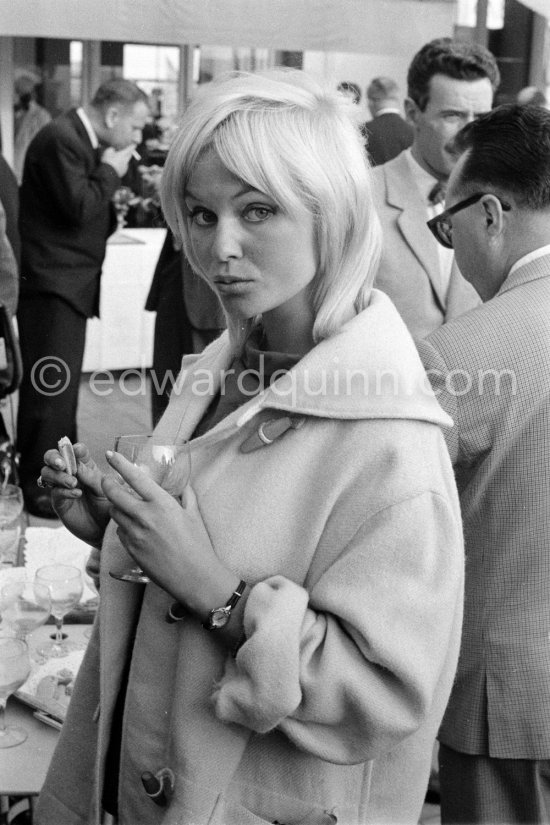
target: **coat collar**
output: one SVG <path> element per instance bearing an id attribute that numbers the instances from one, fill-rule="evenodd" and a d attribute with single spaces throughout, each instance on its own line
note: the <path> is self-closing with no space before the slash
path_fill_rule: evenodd
<path id="1" fill-rule="evenodd" d="M 82 143 L 86 148 L 92 158 L 96 157 L 98 153 L 93 147 L 91 141 L 84 124 L 77 112 L 76 107 L 67 112 L 65 116 L 60 117 L 66 117 L 66 119 L 73 127 Z"/>
<path id="2" fill-rule="evenodd" d="M 337 334 L 321 342 L 302 358 L 295 366 L 268 388 L 244 404 L 210 431 L 213 435 L 223 430 L 240 428 L 263 410 L 273 409 L 292 415 L 302 415 L 333 419 L 409 419 L 430 422 L 443 426 L 452 426 L 452 421 L 443 411 L 434 396 L 411 337 L 389 298 L 378 290 L 373 290 L 369 306 L 343 326 Z M 200 420 L 211 399 L 222 388 L 224 371 L 230 368 L 232 357 L 226 332 L 200 356 L 185 360 L 168 408 L 159 425 L 159 430 L 183 438 L 189 437 Z"/>
<path id="3" fill-rule="evenodd" d="M 528 261 L 524 264 L 514 268 L 506 278 L 495 297 L 499 296 L 513 288 L 541 278 L 550 276 L 550 253 L 549 253 Z"/>

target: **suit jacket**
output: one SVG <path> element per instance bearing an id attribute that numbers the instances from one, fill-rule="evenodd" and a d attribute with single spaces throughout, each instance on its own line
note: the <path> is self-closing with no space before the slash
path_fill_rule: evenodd
<path id="1" fill-rule="evenodd" d="M 27 152 L 20 196 L 20 231 L 22 243 L 21 295 L 44 293 L 59 295 L 86 317 L 99 314 L 99 281 L 108 237 L 116 225 L 111 199 L 121 181 L 112 166 L 100 162 L 98 153 L 92 146 L 86 131 L 75 110 L 71 110 L 44 127 L 32 141 Z"/>
<path id="2" fill-rule="evenodd" d="M 520 267 L 508 277 L 495 298 L 438 330 L 418 345 L 439 401 L 456 422 L 446 438 L 456 472 L 464 524 L 466 551 L 466 589 L 463 636 L 457 676 L 440 732 L 440 740 L 458 751 L 501 758 L 546 759 L 550 757 L 550 387 L 550 254 Z"/>
<path id="3" fill-rule="evenodd" d="M 413 143 L 414 133 L 410 124 L 397 113 L 388 112 L 377 116 L 363 125 L 363 134 L 365 138 L 367 151 L 374 166 L 382 164 L 394 158 Z"/>
<path id="4" fill-rule="evenodd" d="M 454 263 L 448 290 L 442 285 L 437 244 L 426 225 L 426 208 L 412 175 L 406 155 L 401 153 L 397 158 L 373 170 L 377 208 L 383 230 L 384 248 L 375 286 L 388 294 L 396 306 L 414 338 L 423 338 L 445 322 L 480 304 L 479 296 L 473 287 L 466 282 Z"/>

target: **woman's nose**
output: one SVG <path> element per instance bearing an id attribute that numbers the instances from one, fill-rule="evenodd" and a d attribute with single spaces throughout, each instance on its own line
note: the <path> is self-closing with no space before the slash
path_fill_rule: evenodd
<path id="1" fill-rule="evenodd" d="M 218 218 L 215 233 L 213 245 L 213 251 L 216 258 L 220 261 L 225 261 L 231 258 L 237 258 L 241 257 L 242 251 L 242 246 L 239 229 L 235 220 Z"/>

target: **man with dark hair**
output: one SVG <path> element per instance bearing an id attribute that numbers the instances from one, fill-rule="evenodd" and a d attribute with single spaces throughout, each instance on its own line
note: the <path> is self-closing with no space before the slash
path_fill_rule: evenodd
<path id="1" fill-rule="evenodd" d="M 414 135 L 412 127 L 402 116 L 400 108 L 398 84 L 391 78 L 382 76 L 373 79 L 367 89 L 367 98 L 372 120 L 363 125 L 363 132 L 369 157 L 373 165 L 380 165 L 394 158 L 412 144 Z"/>
<path id="2" fill-rule="evenodd" d="M 461 270 L 485 303 L 442 327 L 417 345 L 439 400 L 454 420 L 454 427 L 444 434 L 455 467 L 463 515 L 466 549 L 466 586 L 463 636 L 457 676 L 440 732 L 440 778 L 443 823 L 548 823 L 550 811 L 550 449 L 550 112 L 540 107 L 509 105 L 500 107 L 462 129 L 453 144 L 460 155 L 448 182 L 446 211 L 429 222 L 431 230 L 444 247 L 453 247 Z"/>
<path id="3" fill-rule="evenodd" d="M 89 105 L 70 110 L 44 127 L 32 141 L 26 155 L 20 198 L 20 231 L 22 243 L 21 290 L 18 318 L 24 373 L 20 394 L 17 431 L 18 447 L 21 453 L 20 476 L 27 508 L 32 514 L 54 518 L 49 492 L 36 486 L 45 450 L 55 446 L 61 435 L 76 440 L 76 414 L 87 318 L 98 315 L 100 277 L 108 237 L 117 225 L 111 199 L 126 172 L 134 147 L 141 142 L 141 134 L 149 113 L 147 96 L 135 83 L 116 78 L 102 85 Z"/>
<path id="4" fill-rule="evenodd" d="M 384 252 L 375 285 L 391 297 L 413 336 L 420 339 L 448 320 L 475 306 L 479 298 L 457 269 L 451 252 L 439 249 L 426 227 L 426 220 L 442 210 L 443 189 L 453 165 L 453 158 L 444 147 L 463 125 L 491 109 L 494 94 L 499 82 L 499 73 L 494 57 L 481 45 L 442 38 L 427 43 L 413 59 L 408 72 L 408 97 L 405 102 L 406 115 L 414 130 L 414 143 L 394 159 L 374 170 L 378 209 L 384 233 Z"/>

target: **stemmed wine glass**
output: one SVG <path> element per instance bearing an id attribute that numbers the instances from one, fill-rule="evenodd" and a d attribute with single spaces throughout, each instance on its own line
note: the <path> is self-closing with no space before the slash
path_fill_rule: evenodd
<path id="1" fill-rule="evenodd" d="M 51 601 L 49 587 L 37 581 L 15 580 L 4 585 L 0 591 L 0 602 L 3 606 L 2 617 L 13 630 L 17 638 L 27 641 L 27 636 L 35 629 L 45 623 L 51 613 Z"/>
<path id="2" fill-rule="evenodd" d="M 117 221 L 117 231 L 122 230 L 126 225 L 126 216 L 129 210 L 129 208 L 136 200 L 136 196 L 132 190 L 126 186 L 122 186 L 115 191 L 112 197 L 112 201 L 115 209 Z"/>
<path id="3" fill-rule="evenodd" d="M 8 748 L 20 744 L 26 740 L 27 732 L 23 728 L 5 725 L 5 710 L 8 697 L 24 684 L 30 674 L 31 666 L 27 643 L 22 640 L 3 636 L 0 640 L 0 748 Z"/>
<path id="4" fill-rule="evenodd" d="M 83 581 L 80 569 L 71 565 L 57 564 L 50 564 L 38 569 L 35 578 L 36 583 L 47 586 L 50 595 L 51 605 L 51 613 L 55 620 L 56 630 L 55 639 L 37 650 L 39 654 L 46 657 L 60 658 L 64 657 L 73 650 L 78 649 L 79 645 L 64 638 L 63 629 L 63 621 L 65 614 L 78 603 L 82 595 L 83 589 Z"/>
<path id="5" fill-rule="evenodd" d="M 191 464 L 190 443 L 186 441 L 171 443 L 165 438 L 152 434 L 118 435 L 115 440 L 115 450 L 136 466 L 146 473 L 161 487 L 182 503 L 182 499 L 191 474 Z M 134 567 L 120 571 L 110 571 L 111 576 L 122 581 L 137 583 L 146 583 L 151 581 L 139 566 Z M 129 486 L 125 484 L 126 488 L 135 495 L 137 495 Z"/>

